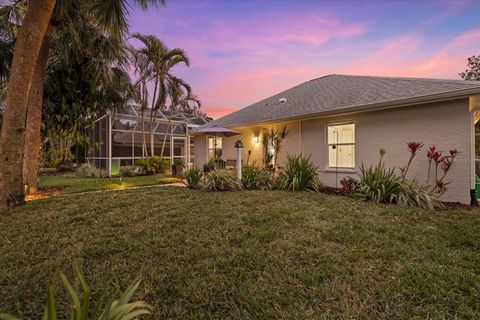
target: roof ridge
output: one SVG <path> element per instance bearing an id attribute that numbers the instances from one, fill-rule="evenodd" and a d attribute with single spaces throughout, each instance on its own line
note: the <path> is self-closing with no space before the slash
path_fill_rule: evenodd
<path id="1" fill-rule="evenodd" d="M 341 74 L 331 74 L 326 76 L 314 79 L 311 80 L 311 81 L 320 79 L 331 76 L 347 77 L 358 78 L 370 78 L 385 79 L 406 80 L 429 81 L 442 82 L 442 83 L 446 82 L 455 83 L 462 83 L 476 85 L 480 86 L 480 81 L 471 80 L 455 79 L 434 78 L 412 77 L 390 76 L 361 75 Z"/>

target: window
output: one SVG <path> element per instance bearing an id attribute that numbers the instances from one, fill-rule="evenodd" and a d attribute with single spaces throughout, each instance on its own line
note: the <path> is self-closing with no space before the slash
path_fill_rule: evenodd
<path id="1" fill-rule="evenodd" d="M 328 166 L 332 168 L 355 168 L 355 124 L 349 123 L 350 124 L 333 125 L 329 125 L 327 130 L 328 140 Z"/>
<path id="2" fill-rule="evenodd" d="M 222 138 L 220 137 L 209 137 L 208 140 L 208 158 L 209 160 L 216 159 L 221 159 L 222 155 Z"/>

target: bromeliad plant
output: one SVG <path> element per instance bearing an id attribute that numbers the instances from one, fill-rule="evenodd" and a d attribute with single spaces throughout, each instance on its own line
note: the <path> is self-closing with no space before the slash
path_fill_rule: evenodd
<path id="1" fill-rule="evenodd" d="M 460 152 L 456 149 L 449 150 L 449 155 L 443 155 L 443 152 L 437 150 L 435 146 L 431 146 L 427 152 L 427 156 L 429 165 L 428 167 L 427 184 L 430 184 L 430 182 L 432 163 L 434 166 L 434 182 L 435 184 L 433 190 L 439 194 L 439 195 L 443 195 L 447 190 L 446 186 L 451 182 L 445 182 L 444 180 L 449 171 L 452 167 L 456 158 L 459 153 Z M 442 171 L 439 175 L 439 168 Z"/>
<path id="2" fill-rule="evenodd" d="M 419 150 L 423 147 L 423 143 L 419 142 L 412 141 L 410 142 L 407 143 L 408 150 L 409 148 L 410 156 L 408 162 L 406 166 L 400 168 L 402 180 L 403 178 L 404 180 L 412 162 L 416 155 L 418 150 Z"/>
<path id="3" fill-rule="evenodd" d="M 91 297 L 91 290 L 78 266 L 74 266 L 74 269 L 76 278 L 74 283 L 78 283 L 81 290 L 79 293 L 77 288 L 68 279 L 64 273 L 60 272 L 59 276 L 64 288 L 68 295 L 69 299 L 70 310 L 68 319 L 73 320 L 129 320 L 138 319 L 142 316 L 151 314 L 153 307 L 142 301 L 138 301 L 130 302 L 140 283 L 140 279 L 136 279 L 117 300 L 113 300 L 102 308 L 102 304 L 92 304 Z M 55 298 L 53 281 L 48 284 L 47 291 L 47 302 L 43 312 L 42 320 L 54 320 L 58 319 L 58 305 Z M 20 319 L 10 315 L 0 313 L 0 320 L 18 320 Z"/>
<path id="4" fill-rule="evenodd" d="M 444 155 L 443 152 L 437 150 L 435 146 L 431 146 L 427 151 L 428 164 L 427 181 L 427 185 L 430 185 L 432 166 L 434 167 L 434 182 L 432 190 L 442 196 L 446 191 L 446 187 L 449 183 L 444 180 L 446 176 L 453 164 L 455 159 L 459 152 L 456 149 L 450 150 L 448 155 Z M 411 141 L 407 144 L 410 154 L 410 156 L 407 165 L 399 168 L 401 174 L 401 178 L 405 180 L 410 166 L 418 151 L 423 147 L 423 143 Z"/>

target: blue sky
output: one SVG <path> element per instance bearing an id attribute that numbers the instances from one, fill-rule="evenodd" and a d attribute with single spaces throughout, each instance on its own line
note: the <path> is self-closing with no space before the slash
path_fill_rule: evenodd
<path id="1" fill-rule="evenodd" d="M 193 86 L 195 92 L 203 102 L 203 109 L 212 116 L 217 117 L 305 81 L 331 73 L 418 77 L 458 78 L 458 73 L 464 70 L 467 56 L 480 55 L 480 1 L 369 1 L 365 2 L 349 1 L 280 1 L 232 0 L 216 1 L 168 0 L 166 7 L 152 8 L 145 12 L 135 7 L 131 12 L 130 31 L 156 35 L 170 47 L 180 47 L 187 51 L 191 60 L 190 68 L 180 67 L 175 71 Z"/>

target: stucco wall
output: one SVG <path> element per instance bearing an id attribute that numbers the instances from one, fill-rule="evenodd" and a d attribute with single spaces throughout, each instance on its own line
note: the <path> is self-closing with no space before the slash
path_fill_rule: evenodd
<path id="1" fill-rule="evenodd" d="M 414 160 L 408 173 L 408 177 L 414 177 L 421 182 L 426 182 L 428 167 L 426 151 L 429 146 L 434 145 L 440 150 L 445 151 L 456 148 L 461 152 L 449 173 L 446 180 L 451 182 L 447 187 L 449 191 L 441 198 L 446 201 L 459 201 L 465 203 L 470 203 L 469 191 L 473 182 L 471 136 L 472 138 L 472 119 L 468 109 L 468 99 L 460 100 L 354 114 L 350 115 L 289 122 L 287 126 L 290 131 L 290 135 L 285 142 L 279 157 L 279 164 L 283 163 L 287 153 L 294 154 L 304 153 L 311 156 L 312 160 L 318 167 L 322 180 L 329 185 L 335 186 L 336 176 L 335 171 L 328 168 L 327 159 L 326 128 L 327 124 L 348 121 L 355 122 L 355 154 L 356 170 L 339 170 L 337 177 L 337 182 L 345 176 L 355 176 L 355 172 L 362 163 L 369 165 L 378 161 L 380 148 L 386 149 L 386 154 L 384 158 L 387 167 L 397 167 L 404 166 L 408 160 L 409 155 L 406 143 L 410 141 L 419 141 L 425 144 Z M 245 129 L 238 129 L 242 134 L 234 137 L 224 138 L 223 159 L 236 159 L 236 152 L 233 146 L 235 140 L 241 139 L 245 146 L 242 159 L 246 160 L 248 150 L 252 151 L 251 161 L 262 162 L 263 150 L 261 142 L 254 144 L 254 136 L 261 135 L 262 128 L 269 128 L 270 126 L 257 126 Z M 195 137 L 195 159 L 197 167 L 206 162 L 206 136 Z M 280 128 L 284 123 L 277 123 L 276 127 Z"/>
<path id="2" fill-rule="evenodd" d="M 199 168 L 201 168 L 206 161 L 207 157 L 207 151 L 206 136 L 202 135 L 197 135 L 199 136 L 194 136 L 192 140 L 194 145 L 193 147 L 194 165 Z"/>
<path id="3" fill-rule="evenodd" d="M 459 201 L 465 203 L 470 203 L 469 192 L 473 175 L 471 169 L 471 116 L 468 110 L 467 100 L 448 102 L 356 114 L 349 116 L 336 117 L 302 121 L 302 141 L 304 152 L 312 155 L 312 160 L 318 165 L 324 181 L 330 185 L 335 185 L 335 172 L 328 169 L 327 165 L 325 128 L 328 123 L 347 121 L 353 121 L 356 125 L 356 169 L 363 163 L 367 165 L 375 163 L 379 160 L 379 149 L 383 148 L 387 151 L 384 159 L 387 166 L 396 168 L 406 165 L 409 155 L 406 143 L 410 141 L 422 142 L 425 146 L 418 153 L 409 170 L 408 177 L 414 177 L 421 182 L 425 182 L 427 178 L 428 166 L 426 151 L 429 146 L 434 145 L 440 150 L 447 152 L 451 149 L 457 149 L 461 152 L 449 173 L 446 180 L 452 182 L 447 186 L 448 191 L 442 198 L 446 201 Z M 351 173 L 338 173 L 338 179 Z"/>

